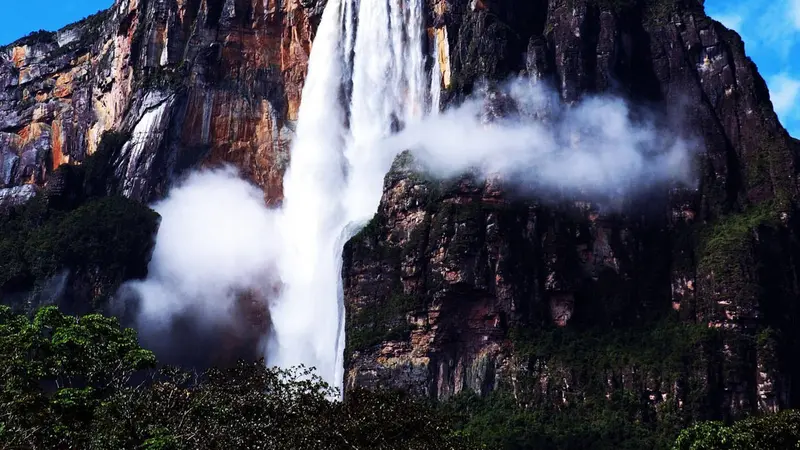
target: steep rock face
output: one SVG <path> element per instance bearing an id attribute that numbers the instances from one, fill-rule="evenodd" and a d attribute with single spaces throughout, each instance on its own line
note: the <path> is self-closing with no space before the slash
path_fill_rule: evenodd
<path id="1" fill-rule="evenodd" d="M 480 80 L 497 81 L 522 73 L 557 88 L 566 104 L 598 92 L 613 92 L 669 118 L 682 118 L 675 126 L 698 138 L 698 189 L 661 189 L 632 198 L 611 199 L 620 208 L 613 213 L 588 199 L 514 200 L 499 180 L 477 181 L 468 177 L 443 183 L 426 180 L 406 157 L 398 161 L 387 180 L 378 216 L 346 249 L 344 276 L 348 312 L 347 387 L 389 385 L 442 399 L 466 390 L 485 394 L 505 386 L 523 402 L 561 407 L 598 395 L 610 399 L 617 393 L 631 394 L 644 417 L 663 417 L 677 410 L 685 417 L 718 417 L 778 409 L 798 404 L 790 386 L 799 374 L 790 352 L 797 339 L 797 219 L 797 144 L 777 122 L 766 87 L 737 34 L 708 18 L 697 1 L 612 2 L 603 0 L 495 1 L 437 0 L 430 4 L 430 45 L 441 69 L 447 102 L 459 102 Z"/>
<path id="2" fill-rule="evenodd" d="M 262 0 L 117 0 L 112 8 L 54 33 L 37 33 L 0 50 L 0 190 L 27 184 L 45 185 L 49 174 L 62 163 L 79 163 L 95 151 L 103 132 L 110 130 L 131 132 L 131 139 L 114 160 L 116 183 L 113 190 L 140 201 L 149 201 L 163 194 L 168 183 L 183 170 L 202 161 L 208 164 L 231 162 L 264 189 L 268 199 L 281 198 L 281 176 L 286 162 L 292 122 L 296 118 L 314 24 L 322 9 L 314 2 Z"/>

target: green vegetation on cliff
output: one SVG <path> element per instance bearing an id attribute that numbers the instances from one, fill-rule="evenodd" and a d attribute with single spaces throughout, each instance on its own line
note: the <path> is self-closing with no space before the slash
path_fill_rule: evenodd
<path id="1" fill-rule="evenodd" d="M 0 293 L 13 293 L 37 288 L 55 276 L 67 270 L 77 277 L 86 276 L 92 280 L 95 300 L 112 294 L 124 280 L 144 277 L 158 223 L 158 215 L 144 206 L 121 197 L 110 197 L 92 200 L 73 210 L 64 211 L 51 208 L 46 198 L 39 197 L 0 220 Z"/>
<path id="2" fill-rule="evenodd" d="M 453 414 L 460 414 L 463 419 L 459 431 L 462 435 L 483 444 L 486 449 L 520 450 L 634 450 L 668 448 L 671 443 L 670 438 L 656 435 L 648 424 L 641 421 L 629 399 L 622 397 L 610 399 L 606 402 L 580 405 L 567 405 L 557 409 L 527 409 L 520 407 L 511 395 L 506 393 L 496 393 L 484 399 L 471 395 L 459 395 L 444 407 Z"/>
<path id="3" fill-rule="evenodd" d="M 344 353 L 349 356 L 355 351 L 362 351 L 386 341 L 399 341 L 408 340 L 412 327 L 405 318 L 408 313 L 413 312 L 421 307 L 420 300 L 414 296 L 398 293 L 383 301 L 378 301 L 352 313 L 352 307 L 347 318 L 347 348 Z"/>
<path id="4" fill-rule="evenodd" d="M 15 208 L 0 216 L 0 300 L 7 302 L 7 297 L 22 295 L 27 297 L 23 302 L 40 303 L 32 299 L 44 290 L 52 278 L 68 273 L 70 287 L 80 303 L 79 310 L 94 310 L 125 281 L 146 276 L 147 268 L 160 218 L 158 214 L 141 204 L 119 196 L 106 196 L 110 193 L 109 180 L 113 175 L 110 162 L 125 140 L 124 136 L 109 132 L 103 138 L 97 152 L 80 167 L 63 165 L 53 173 L 46 190 L 26 204 Z"/>
<path id="5" fill-rule="evenodd" d="M 712 363 L 719 355 L 719 332 L 704 326 L 682 323 L 670 316 L 633 327 L 609 329 L 548 328 L 535 330 L 515 328 L 510 333 L 515 356 L 526 369 L 518 376 L 515 387 L 505 386 L 488 398 L 458 397 L 454 400 L 455 409 L 468 411 L 468 419 L 463 424 L 464 433 L 476 439 L 490 444 L 490 448 L 553 450 L 576 449 L 668 449 L 682 428 L 710 412 L 706 400 L 713 394 L 706 377 Z"/>
<path id="6" fill-rule="evenodd" d="M 715 271 L 717 275 L 723 275 L 740 270 L 741 260 L 744 254 L 750 250 L 748 246 L 752 244 L 754 234 L 761 227 L 775 227 L 778 223 L 779 218 L 777 210 L 772 202 L 764 202 L 747 209 L 743 212 L 722 217 L 715 223 L 702 232 L 702 244 L 700 248 L 700 267 Z"/>
<path id="7" fill-rule="evenodd" d="M 443 406 L 447 413 L 462 418 L 457 430 L 460 435 L 480 443 L 485 449 L 522 450 L 640 450 L 646 449 L 699 450 L 786 450 L 800 448 L 800 411 L 791 410 L 769 415 L 751 417 L 729 425 L 717 421 L 697 423 L 681 430 L 666 429 L 654 430 L 637 412 L 635 402 L 624 396 L 611 397 L 607 402 L 581 405 L 567 405 L 551 410 L 529 410 L 521 407 L 510 394 L 496 393 L 482 399 L 474 395 L 459 395 Z"/>
<path id="8" fill-rule="evenodd" d="M 616 329 L 598 329 L 580 330 L 569 327 L 563 328 L 554 327 L 540 330 L 514 329 L 511 334 L 515 355 L 522 360 L 533 361 L 547 360 L 570 367 L 574 371 L 602 375 L 602 370 L 614 370 L 635 368 L 640 371 L 646 371 L 670 378 L 677 377 L 690 364 L 701 359 L 718 343 L 719 332 L 706 326 L 679 322 L 676 317 L 666 317 L 658 321 L 651 322 L 635 327 L 627 327 Z"/>

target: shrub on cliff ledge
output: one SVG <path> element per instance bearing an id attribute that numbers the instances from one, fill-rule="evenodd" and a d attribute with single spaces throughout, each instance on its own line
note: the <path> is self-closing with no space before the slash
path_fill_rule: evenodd
<path id="1" fill-rule="evenodd" d="M 0 50 L 5 50 L 13 47 L 29 45 L 30 46 L 42 44 L 54 44 L 56 34 L 42 29 L 34 31 L 23 37 L 5 46 L 0 46 Z"/>

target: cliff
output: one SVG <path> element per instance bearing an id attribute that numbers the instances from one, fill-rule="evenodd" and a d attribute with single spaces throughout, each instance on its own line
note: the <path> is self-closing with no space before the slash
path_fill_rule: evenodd
<path id="1" fill-rule="evenodd" d="M 522 73 L 553 85 L 567 104 L 594 93 L 613 92 L 638 105 L 654 109 L 666 120 L 678 113 L 687 132 L 701 138 L 697 188 L 642 192 L 634 198 L 519 198 L 498 179 L 478 180 L 468 176 L 443 182 L 427 179 L 407 156 L 398 160 L 386 180 L 379 215 L 346 248 L 344 275 L 348 320 L 348 386 L 394 386 L 442 400 L 467 391 L 486 396 L 497 390 L 510 391 L 520 405 L 557 410 L 621 401 L 637 422 L 677 425 L 698 418 L 724 418 L 797 406 L 797 393 L 791 389 L 800 374 L 791 354 L 797 341 L 798 221 L 797 144 L 781 126 L 771 106 L 768 90 L 738 35 L 707 16 L 700 1 L 551 0 L 526 2 L 441 0 L 432 3 L 429 35 L 439 37 L 438 54 L 448 101 L 459 102 L 480 79 L 499 80 Z M 488 118 L 504 109 L 497 98 L 486 102 Z"/>
<path id="2" fill-rule="evenodd" d="M 198 164 L 233 163 L 264 190 L 267 198 L 275 199 L 281 196 L 282 172 L 288 157 L 287 143 L 292 137 L 292 121 L 296 118 L 314 24 L 322 10 L 312 2 L 237 0 L 118 0 L 110 9 L 54 33 L 37 33 L 0 49 L 0 158 L 2 192 L 20 185 L 45 185 L 51 172 L 64 162 L 78 164 L 95 152 L 102 133 L 111 130 L 131 133 L 131 138 L 113 159 L 114 181 L 111 190 L 145 203 L 164 194 L 167 184 L 183 171 Z"/>
<path id="3" fill-rule="evenodd" d="M 733 416 L 797 406 L 799 394 L 791 389 L 800 373 L 791 353 L 798 340 L 798 230 L 797 141 L 788 136 L 773 111 L 767 88 L 737 35 L 705 15 L 701 0 L 430 0 L 427 10 L 428 45 L 439 61 L 445 103 L 458 104 L 481 80 L 499 81 L 522 73 L 554 86 L 567 104 L 601 91 L 615 93 L 666 118 L 680 117 L 687 133 L 700 138 L 697 188 L 644 192 L 634 198 L 519 198 L 498 179 L 433 181 L 416 169 L 412 158 L 401 156 L 387 177 L 378 216 L 346 248 L 343 274 L 348 317 L 347 386 L 391 386 L 442 400 L 470 390 L 484 396 L 499 390 L 512 392 L 520 405 L 558 410 L 623 398 L 639 421 L 658 423 Z M 230 161 L 264 190 L 266 202 L 279 201 L 313 33 L 325 2 L 309 0 L 117 0 L 111 9 L 54 33 L 37 33 L 0 50 L 0 207 L 7 208 L 67 183 L 61 164 L 83 167 L 93 154 L 101 176 L 92 189 L 146 203 L 163 196 L 170 184 L 188 169 Z M 487 101 L 487 117 L 503 113 L 502 98 Z M 99 152 L 103 135 L 120 138 L 110 143 Z"/>

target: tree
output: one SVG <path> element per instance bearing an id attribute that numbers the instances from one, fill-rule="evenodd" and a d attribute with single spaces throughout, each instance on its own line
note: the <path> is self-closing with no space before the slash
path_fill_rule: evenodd
<path id="1" fill-rule="evenodd" d="M 338 393 L 306 368 L 287 370 L 266 367 L 263 361 L 243 362 L 231 369 L 211 369 L 201 374 L 169 367 L 153 370 L 157 363 L 152 353 L 139 347 L 134 330 L 120 329 L 117 320 L 93 314 L 78 318 L 62 314 L 54 306 L 41 309 L 32 320 L 3 306 L 0 310 L 0 360 L 7 362 L 0 371 L 0 449 L 97 449 L 200 450 L 246 448 L 293 450 L 379 450 L 470 449 L 475 447 L 451 429 L 449 417 L 433 405 L 418 401 L 402 393 L 359 391 L 349 393 L 343 402 L 329 400 Z"/>
<path id="2" fill-rule="evenodd" d="M 91 425 L 93 409 L 102 398 L 127 383 L 135 372 L 156 366 L 154 354 L 139 347 L 134 330 L 120 329 L 117 319 L 90 314 L 81 318 L 64 315 L 53 306 L 40 309 L 32 321 L 23 315 L 13 314 L 7 306 L 0 306 L 0 360 L 4 363 L 0 373 L 0 442 L 7 448 L 76 448 L 85 439 L 84 432 Z"/>
<path id="3" fill-rule="evenodd" d="M 748 418 L 737 422 L 729 426 L 717 421 L 699 423 L 681 432 L 674 445 L 673 450 L 771 450 L 800 449 L 800 411 L 790 410 L 773 414 Z"/>

